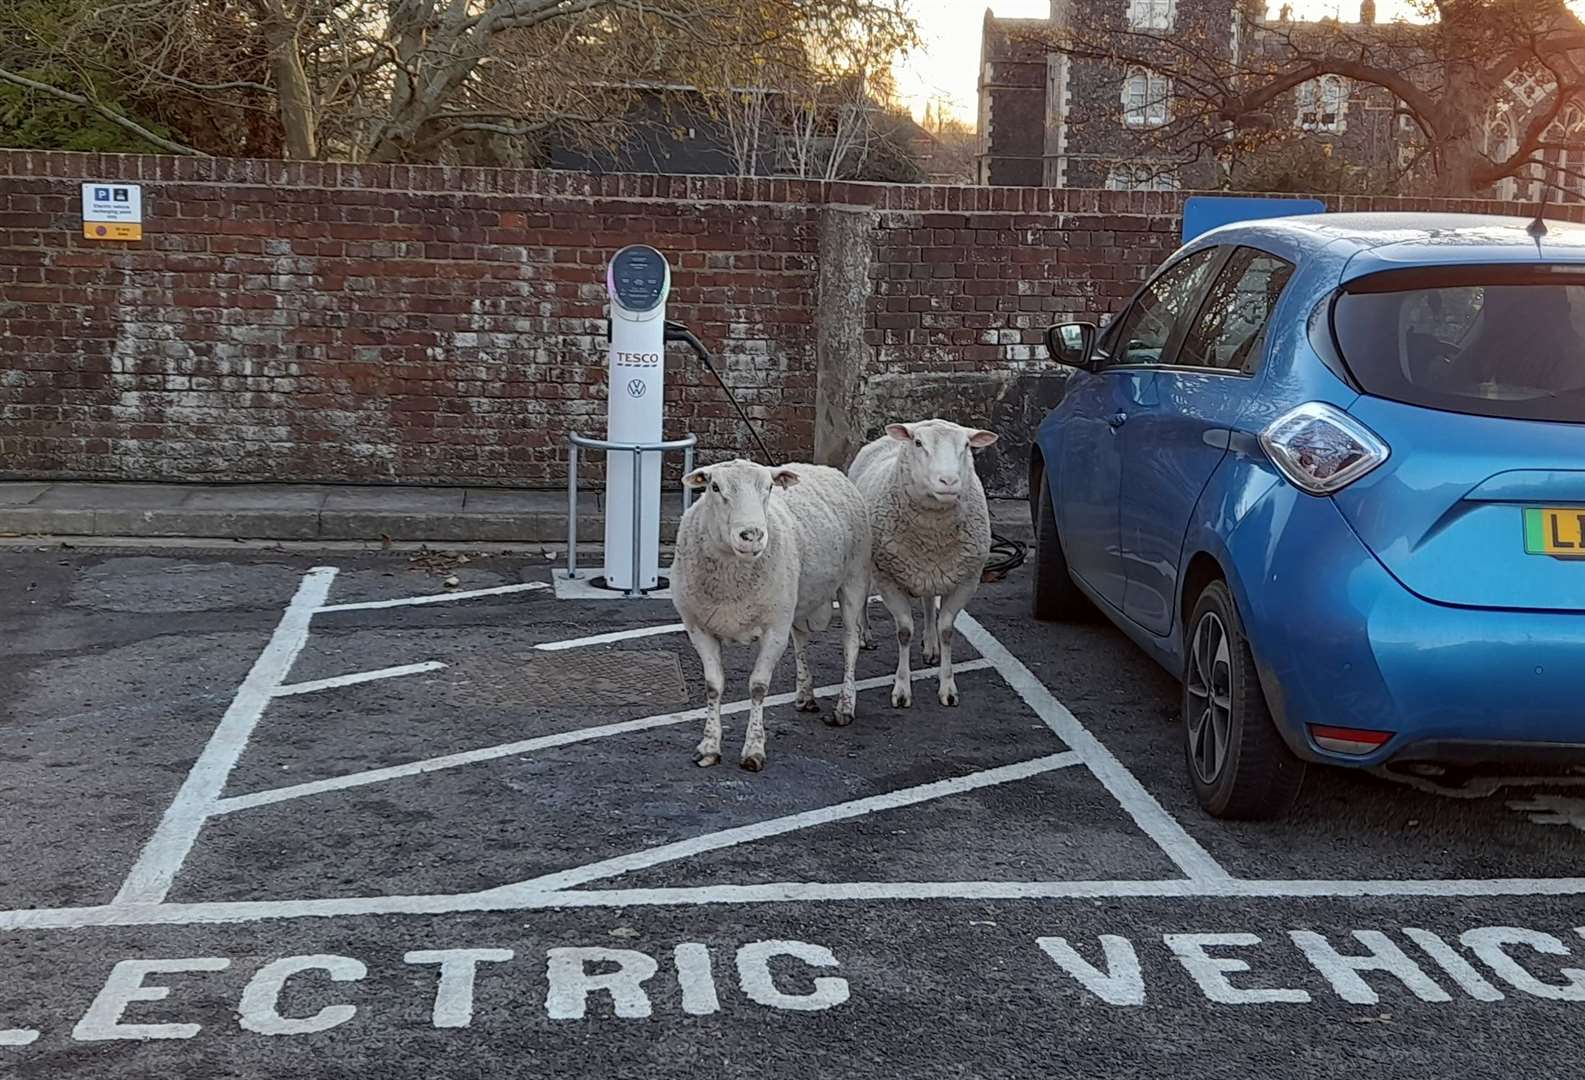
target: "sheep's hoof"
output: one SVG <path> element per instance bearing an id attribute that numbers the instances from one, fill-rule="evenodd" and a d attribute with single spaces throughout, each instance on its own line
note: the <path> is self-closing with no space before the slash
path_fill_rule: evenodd
<path id="1" fill-rule="evenodd" d="M 933 650 L 927 644 L 922 650 L 922 657 L 923 661 L 927 666 L 937 664 L 940 659 L 940 652 L 938 648 Z"/>
<path id="2" fill-rule="evenodd" d="M 898 687 L 894 687 L 891 697 L 891 703 L 894 708 L 910 708 L 912 703 L 911 690 L 907 688 Z"/>
<path id="3" fill-rule="evenodd" d="M 695 757 L 695 764 L 701 768 L 714 766 L 719 764 L 721 759 L 719 753 L 712 753 L 698 752 Z"/>
<path id="4" fill-rule="evenodd" d="M 744 755 L 740 763 L 743 770 L 756 773 L 763 771 L 766 766 L 766 757 L 762 752 Z"/>
<path id="5" fill-rule="evenodd" d="M 839 708 L 825 721 L 829 726 L 836 727 L 846 727 L 853 723 L 855 717 L 852 712 L 843 711 Z"/>
<path id="6" fill-rule="evenodd" d="M 872 639 L 866 638 L 861 640 L 860 647 L 862 651 L 874 651 L 879 647 Z"/>
<path id="7" fill-rule="evenodd" d="M 940 702 L 943 706 L 954 707 L 959 704 L 959 696 L 955 686 L 949 687 L 942 687 L 939 692 L 938 697 Z"/>
<path id="8" fill-rule="evenodd" d="M 797 711 L 809 713 L 816 713 L 820 712 L 820 707 L 818 701 L 813 696 L 807 700 L 797 702 Z"/>

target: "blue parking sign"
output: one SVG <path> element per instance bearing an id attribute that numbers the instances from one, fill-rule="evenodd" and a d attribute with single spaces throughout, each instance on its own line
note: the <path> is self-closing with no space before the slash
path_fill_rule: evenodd
<path id="1" fill-rule="evenodd" d="M 96 201 L 109 201 L 111 197 L 109 188 L 103 187 L 96 187 L 94 190 L 94 197 Z"/>
<path id="2" fill-rule="evenodd" d="M 1182 242 L 1186 243 L 1211 229 L 1236 222 L 1287 216 L 1325 213 L 1325 203 L 1315 199 L 1268 197 L 1194 196 L 1186 200 L 1183 211 Z"/>

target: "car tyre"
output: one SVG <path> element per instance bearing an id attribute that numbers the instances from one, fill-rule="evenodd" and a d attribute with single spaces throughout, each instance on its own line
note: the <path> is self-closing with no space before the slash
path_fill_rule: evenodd
<path id="1" fill-rule="evenodd" d="M 1200 803 L 1214 817 L 1244 820 L 1269 820 L 1283 817 L 1297 800 L 1306 771 L 1306 763 L 1291 752 L 1272 720 L 1232 594 L 1224 581 L 1211 581 L 1200 594 L 1187 625 L 1183 680 L 1184 747 L 1188 774 Z"/>
<path id="2" fill-rule="evenodd" d="M 1094 617 L 1096 610 L 1089 599 L 1073 581 L 1059 538 L 1049 488 L 1042 473 L 1036 477 L 1040 489 L 1035 495 L 1033 571 L 1031 589 L 1031 610 L 1034 618 L 1041 621 L 1086 621 Z"/>

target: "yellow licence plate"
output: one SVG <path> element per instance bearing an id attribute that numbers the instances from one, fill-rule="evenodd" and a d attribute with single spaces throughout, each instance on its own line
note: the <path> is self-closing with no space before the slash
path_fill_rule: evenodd
<path id="1" fill-rule="evenodd" d="M 1585 507 L 1568 508 L 1526 508 L 1524 512 L 1526 552 L 1537 555 L 1585 557 Z"/>

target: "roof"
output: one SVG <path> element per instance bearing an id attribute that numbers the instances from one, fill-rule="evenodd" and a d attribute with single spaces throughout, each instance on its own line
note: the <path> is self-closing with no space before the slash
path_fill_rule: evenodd
<path id="1" fill-rule="evenodd" d="M 1532 218 L 1442 213 L 1348 213 L 1298 216 L 1237 223 L 1206 233 L 1201 239 L 1224 243 L 1236 238 L 1258 240 L 1295 256 L 1314 255 L 1325 249 L 1329 257 L 1345 264 L 1340 275 L 1344 281 L 1391 269 L 1429 265 L 1585 261 L 1585 226 L 1563 221 L 1547 220 L 1547 232 L 1539 241 L 1528 232 Z"/>

